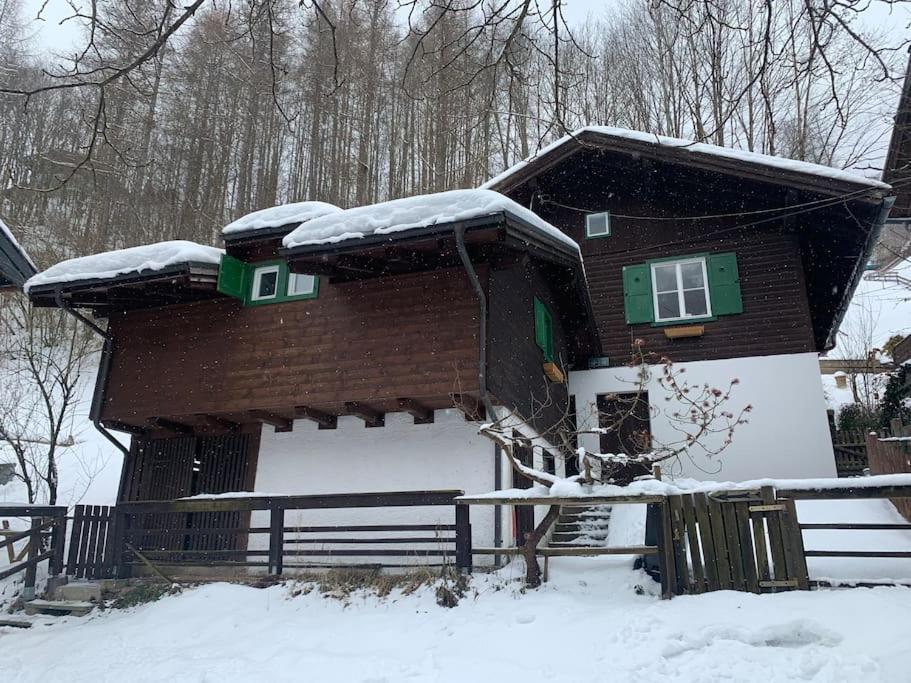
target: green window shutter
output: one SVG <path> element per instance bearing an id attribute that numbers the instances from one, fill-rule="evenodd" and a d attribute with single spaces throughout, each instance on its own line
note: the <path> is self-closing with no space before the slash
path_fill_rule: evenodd
<path id="1" fill-rule="evenodd" d="M 534 303 L 535 325 L 535 340 L 537 345 L 543 352 L 546 361 L 553 361 L 553 325 L 551 316 L 549 312 L 542 302 L 538 298 L 534 298 Z"/>
<path id="2" fill-rule="evenodd" d="M 244 300 L 247 293 L 249 267 L 246 263 L 226 254 L 223 254 L 220 261 L 217 285 L 217 290 L 222 293 L 232 297 Z"/>
<path id="3" fill-rule="evenodd" d="M 623 267 L 623 278 L 624 302 L 627 325 L 654 322 L 654 309 L 650 271 L 648 263 Z"/>
<path id="4" fill-rule="evenodd" d="M 742 300 L 736 254 L 732 252 L 711 255 L 707 257 L 707 268 L 711 301 L 713 315 L 724 315 L 739 314 L 743 312 Z"/>

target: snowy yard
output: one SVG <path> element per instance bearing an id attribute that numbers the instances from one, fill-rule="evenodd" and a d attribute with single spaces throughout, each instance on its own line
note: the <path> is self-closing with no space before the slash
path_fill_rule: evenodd
<path id="1" fill-rule="evenodd" d="M 206 681 L 297 680 L 363 682 L 508 680 L 574 682 L 615 680 L 678 681 L 907 681 L 911 656 L 904 627 L 911 612 L 911 590 L 904 588 L 847 589 L 759 596 L 730 591 L 660 602 L 649 579 L 630 569 L 629 559 L 572 559 L 551 562 L 552 580 L 541 589 L 521 595 L 518 568 L 473 579 L 471 594 L 453 609 L 438 607 L 429 588 L 409 596 L 394 593 L 385 599 L 355 595 L 350 604 L 314 593 L 292 597 L 290 585 L 261 589 L 214 583 L 126 611 L 112 611 L 40 624 L 27 631 L 0 630 L 0 681 Z M 646 588 L 646 594 L 636 594 L 637 584 Z"/>
<path id="2" fill-rule="evenodd" d="M 587 681 L 908 681 L 911 656 L 904 627 L 911 613 L 911 589 L 901 587 L 855 588 L 759 595 L 727 591 L 660 601 L 657 584 L 631 567 L 631 558 L 554 558 L 550 564 L 550 581 L 537 591 L 522 591 L 522 564 L 513 564 L 494 575 L 476 574 L 465 597 L 453 610 L 438 606 L 431 587 L 410 595 L 394 592 L 384 599 L 361 592 L 347 598 L 300 592 L 294 583 L 262 589 L 226 584 L 210 584 L 131 609 L 98 611 L 83 619 L 42 617 L 29 631 L 0 628 L 0 681 L 208 681 L 299 680 L 359 682 L 524 680 L 581 683 Z M 799 510 L 804 521 L 900 522 L 888 503 L 876 501 L 802 502 Z M 811 572 L 815 578 L 898 578 L 911 576 L 911 560 L 811 559 Z M 911 532 L 823 532 L 807 532 L 807 547 L 911 549 Z M 627 543 L 642 531 L 641 506 L 622 506 L 612 519 L 611 545 Z"/>

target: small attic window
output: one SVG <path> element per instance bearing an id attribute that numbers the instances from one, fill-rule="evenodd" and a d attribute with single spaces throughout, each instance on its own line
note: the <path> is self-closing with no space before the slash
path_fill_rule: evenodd
<path id="1" fill-rule="evenodd" d="M 609 212 L 586 214 L 586 237 L 590 238 L 605 237 L 610 235 L 610 217 Z"/>
<path id="2" fill-rule="evenodd" d="M 258 301 L 275 298 L 278 291 L 278 281 L 280 269 L 278 265 L 256 268 L 254 274 L 251 295 L 251 301 Z"/>
<path id="3" fill-rule="evenodd" d="M 289 273 L 287 288 L 287 296 L 305 296 L 315 294 L 317 281 L 315 276 L 307 274 Z"/>

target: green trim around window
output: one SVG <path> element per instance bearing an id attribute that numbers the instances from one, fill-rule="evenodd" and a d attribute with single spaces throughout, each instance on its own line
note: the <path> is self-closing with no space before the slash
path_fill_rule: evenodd
<path id="1" fill-rule="evenodd" d="M 721 316 L 739 314 L 743 312 L 743 308 L 736 252 L 719 253 L 700 252 L 653 259 L 637 264 L 623 267 L 623 286 L 625 311 L 627 324 L 649 324 L 654 327 L 661 327 L 715 321 Z M 651 278 L 652 264 L 668 263 L 696 259 L 705 259 L 706 284 L 711 308 L 711 315 L 659 321 L 655 321 L 655 301 Z"/>
<path id="2" fill-rule="evenodd" d="M 300 300 L 317 298 L 319 290 L 320 280 L 318 276 L 314 276 L 314 284 L 313 291 L 308 293 L 292 295 L 287 294 L 288 285 L 291 274 L 285 261 L 281 260 L 273 260 L 250 263 L 245 263 L 226 254 L 222 256 L 219 270 L 218 291 L 241 300 L 244 306 L 250 307 L 274 304 Z M 252 290 L 255 283 L 257 270 L 277 267 L 276 292 L 274 296 L 261 299 L 254 299 Z"/>
<path id="3" fill-rule="evenodd" d="M 534 302 L 535 338 L 536 345 L 542 350 L 545 361 L 553 363 L 554 357 L 553 326 L 552 316 L 542 301 L 535 297 Z"/>

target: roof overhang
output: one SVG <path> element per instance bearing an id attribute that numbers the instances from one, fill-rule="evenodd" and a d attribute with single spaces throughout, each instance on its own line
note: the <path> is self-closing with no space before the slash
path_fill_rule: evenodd
<path id="1" fill-rule="evenodd" d="M 547 148 L 520 166 L 505 172 L 485 184 L 485 188 L 507 193 L 580 152 L 591 150 L 614 153 L 689 167 L 722 174 L 825 195 L 840 195 L 851 194 L 861 201 L 879 202 L 890 193 L 889 187 L 860 179 L 853 180 L 843 176 L 829 177 L 801 170 L 797 162 L 791 169 L 784 163 L 778 166 L 763 163 L 733 154 L 729 156 L 702 151 L 705 146 L 695 144 L 688 146 L 684 144 L 659 144 L 657 136 L 653 141 L 600 132 L 596 130 L 582 129 Z"/>
<path id="2" fill-rule="evenodd" d="M 0 291 L 21 291 L 24 284 L 29 278 L 36 274 L 37 270 L 25 251 L 16 241 L 9 230 L 0 221 Z"/>
<path id="3" fill-rule="evenodd" d="M 113 309 L 147 308 L 167 304 L 180 303 L 222 296 L 216 291 L 219 264 L 199 262 L 183 262 L 160 269 L 127 273 L 106 278 L 93 278 L 31 286 L 28 294 L 34 305 L 41 307 L 57 307 L 62 300 L 70 308 L 88 308 L 101 315 Z"/>

